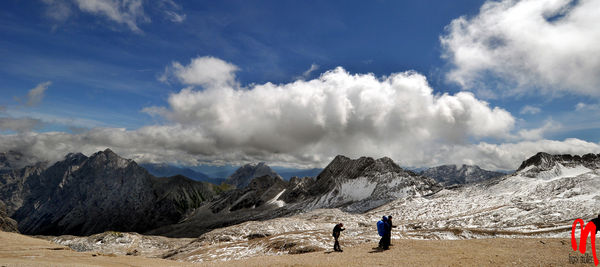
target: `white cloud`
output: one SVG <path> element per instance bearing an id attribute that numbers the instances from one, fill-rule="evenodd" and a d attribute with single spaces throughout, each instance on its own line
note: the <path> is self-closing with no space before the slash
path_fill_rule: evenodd
<path id="1" fill-rule="evenodd" d="M 300 77 L 304 78 L 308 78 L 310 75 L 310 74 L 319 69 L 319 65 L 312 63 L 314 64 L 311 64 L 310 68 L 303 72 L 302 76 Z"/>
<path id="2" fill-rule="evenodd" d="M 513 143 L 495 144 L 483 143 L 460 146 L 451 146 L 442 148 L 440 154 L 436 154 L 434 161 L 442 164 L 455 163 L 457 159 L 461 161 L 465 164 L 476 164 L 486 169 L 495 170 L 513 170 L 519 167 L 520 163 L 526 159 L 541 151 L 553 154 L 564 154 L 581 155 L 589 153 L 600 153 L 600 144 L 573 138 L 569 138 L 562 141 L 550 140 L 525 141 Z"/>
<path id="3" fill-rule="evenodd" d="M 506 0 L 502 1 L 488 1 L 482 6 L 478 15 L 472 18 L 462 17 L 454 20 L 447 28 L 447 34 L 440 38 L 445 51 L 444 55 L 454 67 L 446 77 L 464 87 L 478 90 L 503 89 L 505 95 L 522 94 L 533 88 L 549 95 L 564 92 L 599 97 L 600 93 L 600 47 L 597 43 L 600 37 L 600 1 L 588 0 L 575 1 L 565 0 L 529 0 L 519 1 Z M 491 81 L 500 81 L 496 86 L 491 86 Z"/>
<path id="4" fill-rule="evenodd" d="M 71 8 L 70 3 L 65 0 L 42 0 L 43 3 L 47 5 L 46 12 L 45 11 L 46 16 L 58 22 L 63 22 L 67 20 L 71 16 L 72 12 Z"/>
<path id="5" fill-rule="evenodd" d="M 28 106 L 37 106 L 43 99 L 45 95 L 45 92 L 47 89 L 52 83 L 51 81 L 47 81 L 45 82 L 39 83 L 38 85 L 29 91 L 27 95 L 27 99 L 25 104 Z"/>
<path id="6" fill-rule="evenodd" d="M 549 131 L 557 131 L 561 129 L 562 125 L 550 119 L 545 122 L 540 128 L 528 129 L 523 129 L 518 132 L 518 139 L 521 140 L 539 140 L 543 139 L 545 133 Z"/>
<path id="7" fill-rule="evenodd" d="M 171 77 L 175 77 L 181 83 L 189 85 L 196 85 L 206 87 L 213 87 L 234 86 L 235 82 L 235 73 L 238 69 L 238 67 L 215 57 L 206 56 L 192 59 L 189 65 L 185 66 L 178 62 L 174 62 L 166 68 L 164 73 L 158 80 L 165 82 Z"/>
<path id="8" fill-rule="evenodd" d="M 27 132 L 40 127 L 42 124 L 41 120 L 30 118 L 20 118 L 4 117 L 0 117 L 0 131 L 8 131 L 23 132 Z"/>
<path id="9" fill-rule="evenodd" d="M 167 10 L 169 11 L 165 11 L 165 14 L 169 20 L 176 23 L 180 23 L 184 21 L 186 19 L 187 15 L 185 14 L 180 14 L 173 11 Z"/>
<path id="10" fill-rule="evenodd" d="M 581 102 L 580 102 L 575 105 L 575 110 L 578 111 L 597 111 L 599 108 L 600 110 L 600 104 L 588 104 Z"/>
<path id="11" fill-rule="evenodd" d="M 533 115 L 537 114 L 541 112 L 541 109 L 538 107 L 533 106 L 529 105 L 526 105 L 521 109 L 520 114 L 529 114 Z"/>
<path id="12" fill-rule="evenodd" d="M 143 8 L 141 0 L 75 0 L 76 3 L 80 10 L 93 14 L 105 16 L 108 19 L 118 23 L 127 25 L 133 32 L 141 32 L 137 24 L 139 22 L 146 22 L 150 20 L 145 14 Z"/>
<path id="13" fill-rule="evenodd" d="M 181 12 L 183 8 L 172 0 L 160 0 L 158 5 L 161 10 L 162 10 L 166 18 L 172 22 L 176 23 L 180 23 L 184 21 L 185 20 L 187 16 Z"/>
<path id="14" fill-rule="evenodd" d="M 124 25 L 134 32 L 139 33 L 143 32 L 138 25 L 140 23 L 149 22 L 150 18 L 145 14 L 142 0 L 41 0 L 46 6 L 46 16 L 58 22 L 64 22 L 72 16 L 74 10 L 79 10 L 94 15 L 104 17 L 113 22 Z M 177 19 L 184 20 L 186 15 L 176 13 L 172 9 L 164 10 L 174 13 L 171 15 L 176 15 L 180 18 L 172 18 L 171 20 Z M 173 1 L 174 7 L 179 7 Z"/>
<path id="15" fill-rule="evenodd" d="M 410 71 L 377 78 L 374 74 L 352 74 L 340 67 L 326 72 L 311 80 L 299 80 L 285 84 L 268 83 L 241 87 L 235 77 L 236 65 L 211 57 L 194 58 L 186 67 L 175 61 L 167 69 L 166 74 L 189 86 L 169 96 L 168 106 L 148 107 L 144 111 L 164 118 L 167 124 L 147 126 L 136 130 L 113 128 L 97 128 L 73 134 L 58 132 L 41 133 L 27 132 L 10 135 L 0 135 L 0 151 L 12 149 L 45 159 L 57 160 L 69 152 L 79 151 L 89 154 L 109 147 L 121 155 L 138 161 L 169 162 L 192 164 L 207 162 L 238 164 L 259 161 L 265 161 L 279 165 L 310 167 L 324 167 L 337 153 L 353 157 L 368 156 L 377 157 L 388 156 L 405 166 L 430 166 L 448 163 L 479 164 L 483 167 L 495 169 L 515 169 L 522 160 L 540 151 L 555 153 L 585 153 L 598 151 L 598 144 L 572 139 L 561 141 L 541 140 L 545 131 L 551 130 L 558 125 L 550 121 L 538 129 L 514 131 L 515 118 L 505 110 L 478 99 L 470 91 L 453 94 L 435 94 L 423 75 Z"/>

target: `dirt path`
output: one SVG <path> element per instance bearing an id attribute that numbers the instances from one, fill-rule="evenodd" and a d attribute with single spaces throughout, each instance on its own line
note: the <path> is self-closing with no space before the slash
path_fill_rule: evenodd
<path id="1" fill-rule="evenodd" d="M 55 244 L 49 241 L 18 234 L 5 232 L 0 232 L 0 267 L 25 266 L 52 266 L 56 267 L 61 266 L 143 266 L 198 266 L 191 264 L 185 264 L 168 260 L 154 259 L 132 256 L 97 255 L 97 253 L 83 252 L 76 252 L 71 250 L 67 247 Z"/>
<path id="2" fill-rule="evenodd" d="M 173 261 L 130 256 L 99 255 L 95 253 L 73 251 L 66 247 L 43 240 L 13 233 L 0 232 L 0 266 L 140 266 L 509 266 L 593 266 L 593 263 L 571 263 L 568 256 L 576 256 L 580 260 L 582 254 L 571 251 L 570 239 L 506 239 L 502 238 L 471 240 L 393 240 L 393 245 L 389 251 L 374 250 L 376 243 L 344 248 L 344 252 L 340 253 L 330 251 L 293 255 L 271 256 L 257 257 L 238 261 L 198 263 L 200 264 L 182 263 Z M 591 261 L 591 247 L 588 242 L 589 261 Z"/>
<path id="3" fill-rule="evenodd" d="M 344 248 L 344 252 L 340 253 L 330 251 L 296 255 L 288 255 L 259 257 L 238 261 L 206 263 L 205 266 L 575 266 L 593 266 L 593 264 L 570 264 L 569 255 L 578 257 L 583 254 L 572 252 L 569 239 L 509 239 L 499 238 L 497 239 L 462 240 L 393 240 L 393 245 L 387 252 L 374 249 L 378 244 L 367 244 L 355 247 Z M 590 246 L 588 243 L 588 251 L 591 258 Z"/>

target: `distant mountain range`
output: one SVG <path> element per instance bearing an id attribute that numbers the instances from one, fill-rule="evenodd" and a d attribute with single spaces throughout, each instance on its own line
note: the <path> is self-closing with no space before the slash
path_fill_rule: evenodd
<path id="1" fill-rule="evenodd" d="M 232 181 L 246 181 L 250 174 L 256 174 L 258 169 L 264 175 L 253 178 L 247 186 L 226 192 L 195 210 L 186 220 L 178 224 L 166 226 L 150 231 L 149 234 L 177 237 L 197 236 L 211 229 L 218 228 L 250 220 L 263 220 L 320 208 L 339 208 L 352 212 L 363 212 L 399 198 L 429 195 L 443 188 L 432 179 L 402 169 L 389 158 L 376 159 L 364 157 L 355 160 L 342 156 L 338 156 L 315 178 L 292 178 L 289 182 L 274 174 L 263 164 L 249 165 L 230 177 Z M 244 179 L 236 180 L 239 176 Z"/>
<path id="2" fill-rule="evenodd" d="M 253 179 L 258 177 L 267 176 L 282 179 L 279 175 L 275 172 L 264 162 L 261 162 L 256 164 L 247 164 L 241 167 L 237 170 L 225 180 L 225 183 L 232 185 L 238 188 L 243 188 L 250 184 Z"/>
<path id="3" fill-rule="evenodd" d="M 309 177 L 315 178 L 316 177 L 320 174 L 323 169 L 322 168 L 300 169 L 281 167 L 277 166 L 273 166 L 272 169 L 281 176 L 284 180 L 288 180 L 289 181 L 292 177 L 296 177 L 300 178 Z"/>
<path id="4" fill-rule="evenodd" d="M 178 175 L 181 175 L 194 180 L 199 181 L 209 182 L 218 185 L 225 181 L 224 179 L 218 178 L 212 178 L 202 172 L 196 171 L 190 168 L 176 166 L 164 163 L 156 163 L 158 164 L 150 163 L 142 163 L 138 165 L 145 169 L 151 174 L 158 177 L 166 177 Z"/>
<path id="5" fill-rule="evenodd" d="M 477 166 L 469 165 L 464 165 L 460 166 L 454 165 L 443 165 L 438 167 L 429 168 L 419 172 L 421 175 L 432 178 L 443 185 L 448 186 L 458 184 L 466 184 L 479 182 L 500 176 L 505 175 L 505 173 L 484 170 Z"/>
<path id="6" fill-rule="evenodd" d="M 204 202 L 211 199 L 222 191 L 221 187 L 208 183 L 194 181 L 182 176 L 176 176 L 168 178 L 156 178 L 134 162 L 120 157 L 108 149 L 96 153 L 88 157 L 80 153 L 67 155 L 65 159 L 47 167 L 39 165 L 30 166 L 19 169 L 3 169 L 0 173 L 0 195 L 7 207 L 7 214 L 18 222 L 19 231 L 26 234 L 57 235 L 63 234 L 86 235 L 102 232 L 107 230 L 144 232 L 165 225 L 177 223 L 189 212 Z M 11 163 L 4 160 L 1 164 L 5 166 Z"/>
<path id="7" fill-rule="evenodd" d="M 139 164 L 155 176 L 163 177 L 177 175 L 182 175 L 197 181 L 204 181 L 219 184 L 244 166 L 224 165 L 220 166 L 202 165 L 187 167 L 182 167 L 165 163 L 143 163 Z M 289 180 L 293 177 L 316 177 L 323 169 L 319 168 L 305 169 L 300 169 L 276 166 L 270 167 L 271 169 L 285 180 Z M 253 166 L 258 164 L 249 164 Z"/>
<path id="8" fill-rule="evenodd" d="M 337 208 L 349 214 L 373 214 L 375 220 L 380 213 L 398 215 L 400 220 L 404 220 L 408 232 L 422 228 L 437 232 L 476 224 L 479 228 L 512 229 L 530 229 L 526 227 L 543 227 L 544 222 L 559 226 L 577 216 L 588 216 L 595 213 L 600 200 L 600 185 L 597 174 L 600 169 L 600 155 L 589 154 L 582 156 L 538 154 L 524 161 L 515 173 L 508 175 L 492 174 L 475 166 L 445 166 L 433 168 L 422 173 L 436 177 L 440 182 L 400 167 L 389 158 L 376 159 L 365 157 L 354 159 L 338 156 L 314 178 L 291 178 L 288 182 L 264 163 L 250 164 L 241 167 L 226 179 L 235 189 L 204 182 L 195 181 L 181 175 L 158 179 L 133 161 L 121 157 L 107 148 L 88 157 L 80 153 L 67 155 L 64 159 L 49 166 L 45 163 L 23 166 L 14 164 L 20 159 L 17 152 L 0 153 L 0 228 L 14 230 L 15 220 L 19 231 L 28 234 L 51 235 L 88 235 L 108 230 L 136 232 L 177 237 L 196 237 L 213 229 L 249 221 L 261 221 L 321 209 Z M 443 186 L 456 183 L 465 185 L 459 187 Z"/>

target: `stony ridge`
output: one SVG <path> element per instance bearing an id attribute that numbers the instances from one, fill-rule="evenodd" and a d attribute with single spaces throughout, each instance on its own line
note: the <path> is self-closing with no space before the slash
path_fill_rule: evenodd
<path id="1" fill-rule="evenodd" d="M 503 173 L 485 170 L 475 165 L 463 165 L 462 166 L 452 165 L 443 165 L 426 169 L 420 172 L 421 175 L 432 178 L 445 186 L 448 186 L 458 184 L 465 184 L 483 181 L 500 176 L 506 175 Z"/>
<path id="2" fill-rule="evenodd" d="M 122 158 L 109 149 L 87 157 L 80 153 L 67 155 L 64 160 L 58 162 L 39 173 L 28 178 L 24 183 L 24 188 L 28 189 L 23 205 L 11 216 L 19 222 L 19 231 L 28 234 L 59 235 L 63 234 L 86 235 L 103 232 L 107 230 L 121 231 L 144 232 L 163 225 L 176 223 L 202 202 L 215 196 L 218 190 L 213 185 L 193 181 L 184 177 L 176 177 L 171 180 L 154 177 L 131 160 Z"/>

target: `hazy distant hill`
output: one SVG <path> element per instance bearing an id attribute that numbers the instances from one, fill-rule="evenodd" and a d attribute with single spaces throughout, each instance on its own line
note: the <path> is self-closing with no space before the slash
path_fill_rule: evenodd
<path id="1" fill-rule="evenodd" d="M 250 184 L 251 180 L 255 178 L 265 176 L 269 176 L 278 178 L 282 178 L 275 172 L 264 162 L 261 162 L 256 164 L 247 164 L 241 167 L 228 177 L 225 182 L 238 188 L 243 188 Z"/>
<path id="2" fill-rule="evenodd" d="M 284 180 L 289 180 L 293 177 L 301 177 L 299 178 L 307 177 L 311 177 L 316 178 L 323 169 L 321 168 L 303 169 L 299 169 L 282 167 L 274 166 L 275 167 L 271 167 L 274 171 L 278 173 Z"/>
<path id="3" fill-rule="evenodd" d="M 465 184 L 483 181 L 500 176 L 505 175 L 505 173 L 490 171 L 482 169 L 478 166 L 474 165 L 464 165 L 460 166 L 454 165 L 444 165 L 426 169 L 420 172 L 420 174 L 429 177 L 446 186 L 457 184 Z"/>
<path id="4" fill-rule="evenodd" d="M 160 177 L 166 177 L 178 175 L 182 175 L 189 178 L 197 181 L 201 181 L 213 183 L 218 185 L 225 181 L 225 179 L 213 178 L 209 177 L 208 175 L 190 168 L 180 167 L 168 164 L 162 163 L 152 164 L 154 163 L 143 163 L 138 165 L 143 167 L 150 173 L 155 176 Z"/>

